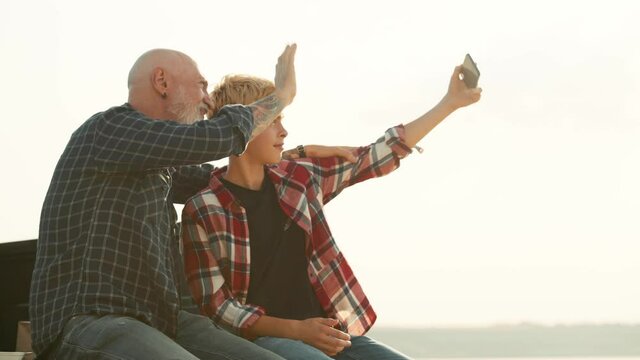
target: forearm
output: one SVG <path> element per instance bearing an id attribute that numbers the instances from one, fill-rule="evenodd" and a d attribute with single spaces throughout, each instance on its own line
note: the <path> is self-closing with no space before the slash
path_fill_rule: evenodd
<path id="1" fill-rule="evenodd" d="M 127 107 L 123 106 L 108 110 L 97 119 L 92 152 L 94 161 L 99 170 L 105 172 L 125 172 L 200 164 L 244 151 L 245 146 L 251 132 L 252 110 L 242 106 L 229 106 L 222 109 L 215 118 L 197 122 L 191 125 L 178 124 L 172 121 L 163 121 L 151 119 Z"/>
<path id="2" fill-rule="evenodd" d="M 244 335 L 251 339 L 263 336 L 267 336 L 294 339 L 298 339 L 297 337 L 296 324 L 298 320 L 285 319 L 263 315 L 250 327 L 246 331 Z"/>
<path id="3" fill-rule="evenodd" d="M 174 203 L 184 204 L 188 199 L 208 185 L 211 171 L 215 168 L 210 164 L 203 164 L 201 165 L 186 166 L 178 167 L 172 175 L 172 183 L 173 199 Z"/>
<path id="4" fill-rule="evenodd" d="M 253 125 L 254 123 L 253 131 L 251 135 L 251 139 L 254 138 L 265 130 L 280 114 L 286 105 L 282 98 L 277 95 L 277 93 L 273 93 L 247 106 L 251 109 L 253 116 Z"/>
<path id="5" fill-rule="evenodd" d="M 429 111 L 413 121 L 405 125 L 405 137 L 404 141 L 407 146 L 411 148 L 413 147 L 456 109 L 444 99 Z"/>
<path id="6" fill-rule="evenodd" d="M 296 93 L 296 82 L 294 62 L 295 54 L 297 48 L 296 44 L 288 45 L 279 58 L 276 67 L 276 72 L 274 80 L 275 90 L 273 93 L 249 105 L 253 113 L 254 127 L 251 135 L 251 139 L 258 135 L 275 120 L 285 107 L 291 103 Z"/>
<path id="7" fill-rule="evenodd" d="M 397 126 L 387 130 L 384 135 L 368 146 L 357 148 L 344 148 L 345 156 L 340 157 L 315 158 L 301 159 L 295 163 L 306 168 L 314 179 L 314 183 L 319 185 L 324 204 L 332 199 L 345 188 L 360 182 L 376 177 L 384 176 L 397 168 L 400 160 L 409 154 L 411 150 L 404 142 L 405 131 L 404 126 Z"/>
<path id="8" fill-rule="evenodd" d="M 405 142 L 407 146 L 413 147 L 434 128 L 456 109 L 464 107 L 474 103 L 480 100 L 482 89 L 478 88 L 469 89 L 460 78 L 462 71 L 462 66 L 457 66 L 451 76 L 447 93 L 439 103 L 431 110 L 409 124 L 405 125 Z"/>

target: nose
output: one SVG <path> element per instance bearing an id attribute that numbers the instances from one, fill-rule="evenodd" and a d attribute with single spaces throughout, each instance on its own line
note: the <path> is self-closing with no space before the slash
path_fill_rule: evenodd
<path id="1" fill-rule="evenodd" d="M 288 136 L 288 131 L 283 127 L 285 126 L 280 125 L 280 137 L 284 139 L 285 138 Z"/>
<path id="2" fill-rule="evenodd" d="M 204 104 L 207 106 L 209 114 L 213 111 L 214 106 L 213 102 L 207 94 L 203 99 Z"/>

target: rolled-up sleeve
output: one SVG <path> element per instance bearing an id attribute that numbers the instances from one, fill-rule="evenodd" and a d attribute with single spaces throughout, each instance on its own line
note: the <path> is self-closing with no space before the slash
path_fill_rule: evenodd
<path id="1" fill-rule="evenodd" d="M 372 144 L 353 150 L 357 160 L 354 164 L 340 157 L 314 158 L 301 159 L 295 162 L 306 167 L 312 174 L 315 180 L 319 185 L 323 195 L 323 202 L 327 203 L 347 187 L 365 180 L 386 175 L 399 167 L 401 160 L 413 151 L 405 144 L 405 130 L 402 124 L 387 130 L 384 135 Z"/>
<path id="2" fill-rule="evenodd" d="M 194 214 L 193 202 L 189 201 L 186 205 L 183 214 L 182 234 L 184 263 L 187 280 L 192 295 L 201 312 L 240 336 L 245 336 L 246 329 L 252 326 L 265 312 L 263 307 L 241 303 L 232 293 L 223 274 L 220 264 L 225 259 L 218 259 L 211 247 L 213 233 L 207 234 L 202 226 L 193 218 Z"/>
<path id="3" fill-rule="evenodd" d="M 107 172 L 138 171 L 175 166 L 198 164 L 222 158 L 234 154 L 241 154 L 245 149 L 253 128 L 253 119 L 251 110 L 247 107 L 240 105 L 224 106 L 216 117 L 191 124 L 180 124 L 176 122 L 150 119 L 126 105 L 107 110 L 97 122 L 93 150 L 93 157 L 99 170 Z"/>

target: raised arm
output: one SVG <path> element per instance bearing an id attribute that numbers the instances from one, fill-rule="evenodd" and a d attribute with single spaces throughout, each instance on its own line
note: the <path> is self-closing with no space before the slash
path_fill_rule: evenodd
<path id="1" fill-rule="evenodd" d="M 236 105 L 226 106 L 220 110 L 215 118 L 190 124 L 180 124 L 174 121 L 164 121 L 148 117 L 130 107 L 113 108 L 102 114 L 95 115 L 102 117 L 96 122 L 95 148 L 92 154 L 100 171 L 109 172 L 140 171 L 165 167 L 198 164 L 244 152 L 247 143 L 271 124 L 281 111 L 292 102 L 296 92 L 296 84 L 294 63 L 296 44 L 286 47 L 277 62 L 275 80 L 276 90 L 270 95 L 247 106 Z"/>
<path id="2" fill-rule="evenodd" d="M 413 121 L 405 125 L 405 142 L 409 147 L 413 147 L 434 128 L 448 116 L 459 108 L 467 106 L 476 102 L 480 99 L 482 88 L 477 88 L 469 89 L 459 77 L 462 71 L 462 66 L 457 66 L 451 76 L 447 93 L 439 103 L 429 111 Z"/>
<path id="3" fill-rule="evenodd" d="M 309 159 L 300 159 L 296 161 L 310 170 L 321 188 L 325 202 L 329 201 L 345 188 L 358 182 L 375 177 L 383 176 L 396 169 L 399 165 L 399 160 L 406 156 L 416 144 L 449 115 L 459 108 L 475 103 L 480 99 L 481 88 L 468 89 L 460 78 L 461 66 L 457 66 L 451 76 L 447 93 L 440 102 L 429 111 L 415 120 L 403 126 L 398 126 L 387 131 L 384 136 L 371 145 L 355 150 L 351 150 L 356 159 L 347 161 L 345 156 Z M 287 156 L 297 158 L 296 152 L 288 152 Z M 326 148 L 324 153 L 331 151 L 335 152 L 338 148 Z"/>
<path id="4" fill-rule="evenodd" d="M 266 129 L 282 111 L 287 106 L 292 102 L 296 94 L 296 80 L 294 63 L 297 44 L 287 46 L 279 58 L 276 67 L 276 73 L 274 81 L 275 87 L 275 91 L 271 94 L 247 106 L 252 110 L 254 122 L 254 126 L 251 138 L 252 139 Z"/>
<path id="5" fill-rule="evenodd" d="M 358 148 L 350 148 L 354 159 L 349 161 L 346 157 L 304 158 L 291 162 L 281 162 L 280 166 L 291 167 L 298 165 L 304 166 L 311 174 L 315 182 L 320 187 L 324 204 L 336 196 L 346 187 L 371 178 L 383 176 L 398 168 L 400 160 L 409 154 L 412 150 L 404 143 L 404 127 L 400 125 L 387 130 L 383 136 L 370 145 Z"/>
<path id="6" fill-rule="evenodd" d="M 127 106 L 115 107 L 95 116 L 99 117 L 95 123 L 95 141 L 92 154 L 99 171 L 110 172 L 139 171 L 168 167 L 203 163 L 225 157 L 231 154 L 243 152 L 252 129 L 252 117 L 250 109 L 244 106 L 234 105 L 223 108 L 214 119 L 197 122 L 191 125 L 153 119 Z"/>

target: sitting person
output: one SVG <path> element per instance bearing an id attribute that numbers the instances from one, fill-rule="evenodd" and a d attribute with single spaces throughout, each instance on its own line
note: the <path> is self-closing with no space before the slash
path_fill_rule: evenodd
<path id="1" fill-rule="evenodd" d="M 281 117 L 250 142 L 244 154 L 230 157 L 228 167 L 212 171 L 209 186 L 187 201 L 182 216 L 183 253 L 187 279 L 193 296 L 201 312 L 222 326 L 287 359 L 350 359 L 355 358 L 378 359 L 408 359 L 404 355 L 364 335 L 376 321 L 376 314 L 331 234 L 323 209 L 324 204 L 335 197 L 346 187 L 371 178 L 387 174 L 399 167 L 399 160 L 411 153 L 411 148 L 454 110 L 479 101 L 481 89 L 467 89 L 460 77 L 461 68 L 457 67 L 452 75 L 447 94 L 432 110 L 404 126 L 392 127 L 373 144 L 352 150 L 356 160 L 352 163 L 340 157 L 306 158 L 302 147 L 296 159 L 280 160 L 286 133 Z M 227 104 L 248 104 L 274 91 L 274 84 L 252 76 L 227 76 L 210 95 L 215 111 Z"/>

